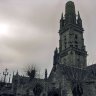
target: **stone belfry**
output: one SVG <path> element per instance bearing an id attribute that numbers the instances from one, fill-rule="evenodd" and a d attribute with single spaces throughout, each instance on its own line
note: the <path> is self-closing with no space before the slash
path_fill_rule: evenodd
<path id="1" fill-rule="evenodd" d="M 59 44 L 59 64 L 63 64 L 68 66 L 72 66 L 82 68 L 86 67 L 87 63 L 86 63 L 87 61 L 86 60 L 87 54 L 84 43 L 83 34 L 83 30 L 84 32 L 82 25 L 82 20 L 79 13 L 79 11 L 77 15 L 76 15 L 75 11 L 75 7 L 74 2 L 70 1 L 69 0 L 66 4 L 65 11 L 65 15 L 64 17 L 62 12 L 60 23 L 60 28 L 59 33 L 60 37 Z"/>

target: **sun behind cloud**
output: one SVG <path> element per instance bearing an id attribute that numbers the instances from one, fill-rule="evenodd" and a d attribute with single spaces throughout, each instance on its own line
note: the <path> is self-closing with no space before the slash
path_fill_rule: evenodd
<path id="1" fill-rule="evenodd" d="M 5 23 L 0 23 L 0 36 L 4 35 L 8 35 L 9 29 L 9 24 Z"/>

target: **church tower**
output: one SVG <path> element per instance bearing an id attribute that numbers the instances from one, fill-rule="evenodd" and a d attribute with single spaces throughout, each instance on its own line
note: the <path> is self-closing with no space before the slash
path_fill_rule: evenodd
<path id="1" fill-rule="evenodd" d="M 83 30 L 84 32 L 82 25 L 82 20 L 78 11 L 78 15 L 76 15 L 75 8 L 75 6 L 73 2 L 71 1 L 70 1 L 66 3 L 65 11 L 65 15 L 64 17 L 62 12 L 60 23 L 60 28 L 59 33 L 60 37 L 59 44 L 59 63 L 62 64 L 69 66 L 72 66 L 82 68 L 86 67 L 87 63 L 86 65 L 86 60 L 87 54 L 84 43 L 83 34 Z"/>

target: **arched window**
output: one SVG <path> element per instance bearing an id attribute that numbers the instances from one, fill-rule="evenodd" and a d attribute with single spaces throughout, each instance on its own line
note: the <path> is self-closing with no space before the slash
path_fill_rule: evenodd
<path id="1" fill-rule="evenodd" d="M 65 41 L 65 49 L 67 45 L 67 44 Z"/>
<path id="2" fill-rule="evenodd" d="M 77 40 L 76 42 L 75 40 L 75 44 L 78 44 Z"/>
<path id="3" fill-rule="evenodd" d="M 75 45 L 76 48 L 78 48 L 78 45 Z"/>
<path id="4" fill-rule="evenodd" d="M 75 39 L 78 39 L 78 36 L 79 35 L 75 34 Z"/>

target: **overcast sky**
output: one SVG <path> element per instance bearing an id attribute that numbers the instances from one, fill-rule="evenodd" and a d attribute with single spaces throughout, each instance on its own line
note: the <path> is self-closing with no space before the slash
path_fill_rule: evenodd
<path id="1" fill-rule="evenodd" d="M 2 30 L 0 30 L 0 66 L 2 70 L 7 67 L 8 69 L 13 71 L 14 69 L 16 72 L 17 68 L 20 72 L 23 72 L 24 71 L 24 67 L 28 65 L 29 64 L 36 64 L 36 65 L 40 70 L 44 70 L 40 73 L 44 72 L 45 67 L 46 68 L 50 71 L 52 67 L 53 61 L 53 56 L 54 50 L 56 47 L 57 46 L 58 48 L 59 33 L 58 35 L 59 26 L 59 22 L 61 14 L 61 13 L 65 11 L 65 3 L 69 0 L 0 0 L 0 25 Z M 86 48 L 88 52 L 88 65 L 91 65 L 92 63 L 96 63 L 96 0 L 73 0 L 76 6 L 76 14 L 78 10 L 79 12 L 80 10 L 80 14 L 83 21 L 83 26 L 85 30 L 84 32 L 84 36 Z M 5 28 L 2 28 L 2 24 L 3 26 Z"/>

